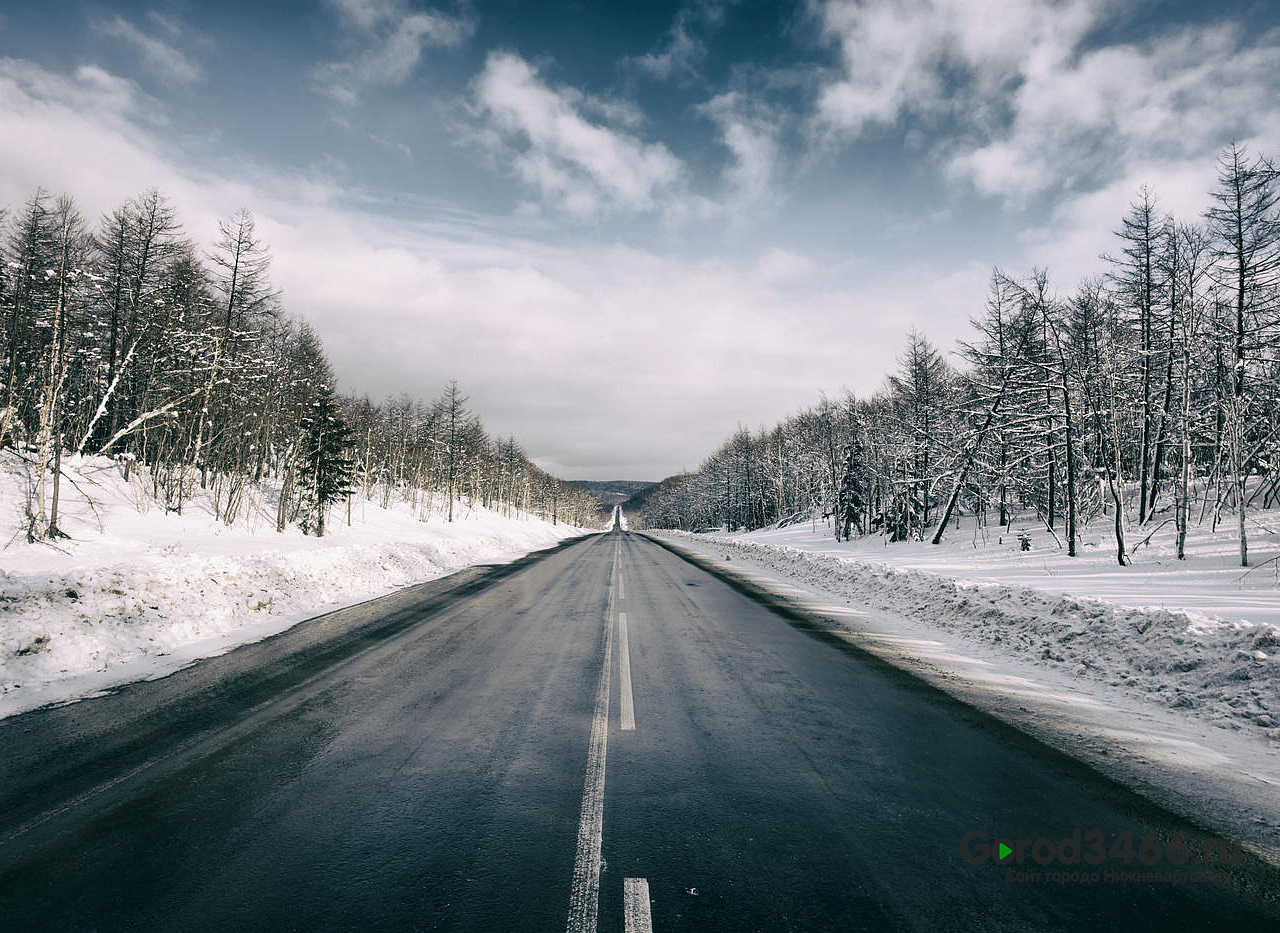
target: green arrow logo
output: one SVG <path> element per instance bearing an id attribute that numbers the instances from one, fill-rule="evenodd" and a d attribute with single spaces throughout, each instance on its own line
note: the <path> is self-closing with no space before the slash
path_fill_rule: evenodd
<path id="1" fill-rule="evenodd" d="M 1004 861 L 1013 854 L 1013 850 L 1009 846 L 1002 842 L 998 846 L 998 860 L 1002 862 Z"/>

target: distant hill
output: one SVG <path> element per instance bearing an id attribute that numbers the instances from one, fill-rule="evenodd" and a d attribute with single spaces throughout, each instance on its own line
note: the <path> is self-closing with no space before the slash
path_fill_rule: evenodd
<path id="1" fill-rule="evenodd" d="M 633 528 L 643 527 L 640 514 L 652 496 L 657 494 L 660 490 L 677 486 L 687 478 L 687 474 L 677 474 L 666 478 L 659 483 L 647 484 L 641 489 L 634 493 L 629 499 L 622 503 L 624 510 L 628 515 Z"/>
<path id="2" fill-rule="evenodd" d="M 615 506 L 624 502 L 633 496 L 655 485 L 655 482 L 625 480 L 605 481 L 569 480 L 572 484 L 584 489 L 596 496 L 602 504 L 602 510 L 610 510 Z"/>

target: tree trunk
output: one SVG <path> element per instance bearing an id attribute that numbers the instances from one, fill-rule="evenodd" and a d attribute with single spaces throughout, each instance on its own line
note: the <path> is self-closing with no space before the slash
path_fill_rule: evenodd
<path id="1" fill-rule="evenodd" d="M 1191 346 L 1190 326 L 1186 326 L 1184 335 L 1182 357 L 1181 428 L 1179 489 L 1178 500 L 1176 504 L 1176 555 L 1179 560 L 1186 560 L 1185 548 L 1189 521 L 1189 509 L 1191 458 Z"/>
<path id="2" fill-rule="evenodd" d="M 1074 449 L 1075 445 L 1075 428 L 1067 381 L 1066 366 L 1061 366 L 1061 371 L 1065 426 L 1067 502 L 1066 530 L 1068 538 L 1068 556 L 1073 557 L 1077 556 L 1077 519 L 1078 511 Z"/>

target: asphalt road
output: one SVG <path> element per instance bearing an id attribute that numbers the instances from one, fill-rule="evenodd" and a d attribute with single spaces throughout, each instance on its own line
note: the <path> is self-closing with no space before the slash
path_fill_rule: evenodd
<path id="1" fill-rule="evenodd" d="M 786 618 L 641 536 L 616 533 L 588 538 L 509 567 L 473 570 L 310 622 L 273 639 L 106 697 L 0 721 L 0 930 L 646 930 L 1019 930 L 1259 930 L 1280 928 L 1275 875 L 1248 857 L 1239 865 L 1146 866 L 1118 850 L 1101 865 L 1037 865 L 1026 847 L 1020 865 L 969 864 L 961 841 L 976 830 L 1012 842 L 1100 831 L 1109 844 L 1128 831 L 1135 851 L 1150 832 L 1162 846 L 1180 832 L 1198 847 L 1202 833 L 1062 755 L 793 619 Z M 1132 880 L 1134 873 L 1221 872 L 1226 881 Z M 1059 883 L 1049 873 L 1098 872 L 1098 881 Z"/>

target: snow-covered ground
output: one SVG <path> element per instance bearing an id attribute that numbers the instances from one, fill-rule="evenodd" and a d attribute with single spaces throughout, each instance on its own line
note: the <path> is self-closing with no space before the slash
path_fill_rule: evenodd
<path id="1" fill-rule="evenodd" d="M 807 524 L 738 535 L 658 535 L 803 606 L 848 640 L 1005 719 L 1211 826 L 1245 839 L 1280 864 L 1280 627 L 1280 587 L 1262 571 L 1247 575 L 1230 565 L 1234 541 L 1229 531 L 1196 530 L 1189 563 L 1177 562 L 1160 534 L 1139 551 L 1133 567 L 1121 569 L 1095 539 L 1074 562 L 1033 531 L 1033 551 L 1019 551 L 1015 535 L 974 542 L 971 527 L 936 549 L 927 543 L 886 544 L 877 538 L 837 544 L 826 529 Z M 1259 528 L 1275 528 L 1278 515 L 1260 515 Z M 1258 559 L 1270 557 L 1259 541 Z"/>
<path id="2" fill-rule="evenodd" d="M 0 716 L 92 694 L 121 683 L 167 674 L 189 663 L 274 634 L 314 615 L 477 564 L 504 562 L 584 532 L 580 529 L 461 505 L 450 524 L 437 509 L 425 522 L 404 502 L 385 510 L 356 498 L 349 527 L 344 508 L 335 508 L 325 538 L 306 537 L 297 528 L 275 533 L 273 506 L 252 503 L 253 519 L 229 527 L 215 520 L 208 497 L 196 497 L 180 515 L 164 513 L 145 492 L 146 476 L 135 471 L 127 483 L 118 465 L 103 457 L 66 462 L 59 525 L 71 538 L 46 544 L 27 544 L 23 517 L 26 475 L 20 462 L 7 454 L 0 458 Z"/>
<path id="3" fill-rule="evenodd" d="M 1133 565 L 1119 567 L 1108 518 L 1097 519 L 1084 530 L 1078 557 L 1072 559 L 1037 522 L 1014 522 L 1011 532 L 976 526 L 969 515 L 949 531 L 941 546 L 916 541 L 887 544 L 879 535 L 837 544 L 828 527 L 808 523 L 750 533 L 746 539 L 766 544 L 796 548 L 809 552 L 984 582 L 1029 587 L 1051 593 L 1093 597 L 1123 606 L 1173 609 L 1198 615 L 1280 625 L 1280 510 L 1250 512 L 1247 523 L 1252 569 L 1240 568 L 1234 515 L 1224 515 L 1216 533 L 1208 519 L 1189 528 L 1186 561 L 1176 560 L 1174 525 L 1162 516 L 1145 528 L 1133 526 L 1126 532 Z M 1027 532 L 1033 548 L 1020 551 L 1018 535 Z"/>

